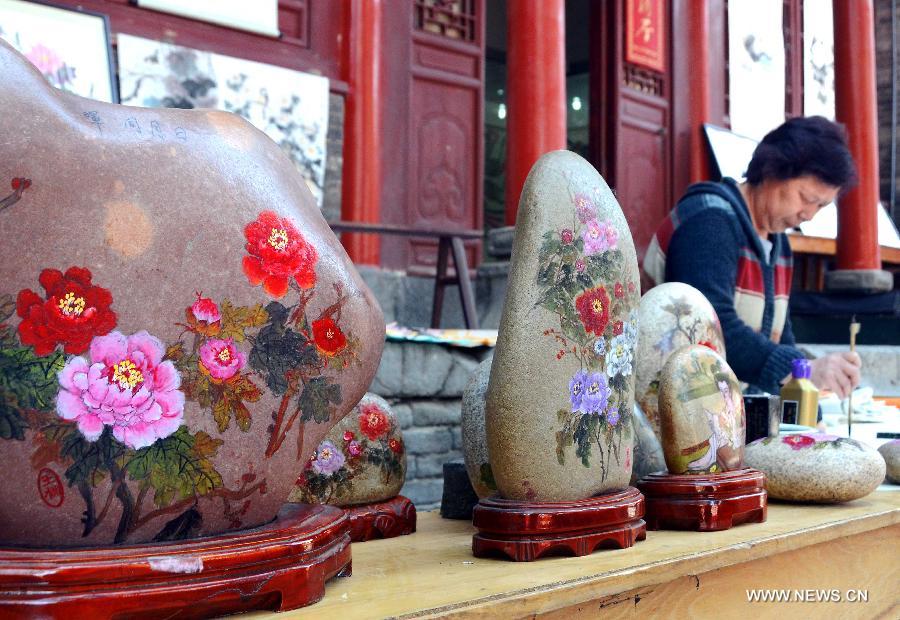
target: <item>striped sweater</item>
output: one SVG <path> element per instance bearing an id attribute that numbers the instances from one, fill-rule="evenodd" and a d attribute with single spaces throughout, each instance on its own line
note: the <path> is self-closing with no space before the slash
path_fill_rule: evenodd
<path id="1" fill-rule="evenodd" d="M 728 361 L 740 380 L 772 393 L 778 393 L 780 380 L 790 373 L 792 360 L 804 356 L 796 347 L 787 311 L 792 277 L 792 255 L 787 237 L 783 233 L 770 235 L 773 251 L 769 259 L 752 224 L 747 206 L 734 180 L 727 178 L 720 183 L 699 183 L 691 186 L 672 212 L 662 223 L 650 243 L 643 264 L 645 272 L 658 284 L 664 281 L 677 281 L 689 284 L 702 291 L 714 307 L 722 325 Z"/>

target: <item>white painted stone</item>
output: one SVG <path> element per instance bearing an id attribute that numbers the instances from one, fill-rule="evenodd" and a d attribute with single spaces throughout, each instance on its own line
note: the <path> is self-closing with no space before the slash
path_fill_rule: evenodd
<path id="1" fill-rule="evenodd" d="M 658 436 L 660 429 L 658 406 L 658 393 L 660 373 L 671 353 L 683 346 L 702 343 L 718 352 L 722 357 L 726 357 L 724 340 L 718 318 L 712 305 L 700 291 L 688 284 L 677 282 L 668 282 L 657 286 L 645 293 L 641 299 L 639 310 L 639 336 L 635 356 L 635 398 Z"/>
<path id="2" fill-rule="evenodd" d="M 798 502 L 837 503 L 857 499 L 869 494 L 881 483 L 885 475 L 885 461 L 876 450 L 855 440 L 817 433 L 802 433 L 759 439 L 747 445 L 745 455 L 747 465 L 765 473 L 767 478 L 766 487 L 771 498 Z"/>
<path id="3" fill-rule="evenodd" d="M 900 484 L 900 439 L 896 439 L 883 444 L 879 447 L 878 451 L 884 459 L 886 464 L 886 472 L 887 480 L 894 484 Z"/>

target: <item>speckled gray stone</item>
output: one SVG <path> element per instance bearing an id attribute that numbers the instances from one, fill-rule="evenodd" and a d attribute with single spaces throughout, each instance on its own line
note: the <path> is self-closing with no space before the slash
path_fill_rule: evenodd
<path id="1" fill-rule="evenodd" d="M 666 471 L 666 465 L 663 450 L 658 438 L 638 403 L 634 403 L 633 426 L 635 437 L 633 456 L 633 468 L 631 480 L 632 486 L 641 478 L 651 473 Z"/>
<path id="2" fill-rule="evenodd" d="M 496 485 L 494 481 L 489 459 L 485 429 L 485 395 L 488 386 L 493 358 L 492 356 L 481 363 L 472 374 L 463 394 L 461 427 L 462 431 L 463 453 L 466 469 L 473 488 L 480 498 L 487 497 L 497 492 Z"/>
<path id="3" fill-rule="evenodd" d="M 533 167 L 522 190 L 510 267 L 509 284 L 486 399 L 486 433 L 492 471 L 502 498 L 539 502 L 578 500 L 628 485 L 631 475 L 630 451 L 633 443 L 631 420 L 634 390 L 632 364 L 639 296 L 637 260 L 628 225 L 617 202 L 604 180 L 588 162 L 572 152 L 556 151 L 543 155 Z"/>
<path id="4" fill-rule="evenodd" d="M 760 439 L 747 445 L 745 457 L 747 465 L 765 473 L 767 478 L 766 487 L 770 498 L 801 502 L 826 503 L 839 503 L 857 499 L 869 494 L 883 481 L 885 474 L 885 462 L 876 450 L 855 440 L 816 433 L 803 433 Z"/>
<path id="5" fill-rule="evenodd" d="M 734 470 L 742 467 L 746 428 L 744 406 L 738 380 L 724 359 L 711 349 L 701 345 L 688 345 L 673 352 L 662 369 L 658 402 L 661 426 L 661 440 L 669 473 L 677 474 L 700 474 Z"/>
<path id="6" fill-rule="evenodd" d="M 374 503 L 392 498 L 398 495 L 405 480 L 407 465 L 407 455 L 399 424 L 389 404 L 377 394 L 366 393 L 360 402 L 323 440 L 299 477 L 289 497 L 289 501 L 340 506 Z M 341 454 L 329 458 L 323 451 L 333 449 Z"/>
<path id="7" fill-rule="evenodd" d="M 879 447 L 878 451 L 884 459 L 886 464 L 886 472 L 887 480 L 894 484 L 900 484 L 900 439 L 896 439 L 883 444 Z"/>
<path id="8" fill-rule="evenodd" d="M 701 292 L 688 284 L 677 282 L 670 282 L 656 286 L 642 296 L 639 309 L 639 336 L 635 356 L 635 397 L 655 432 L 659 435 L 658 394 L 660 372 L 672 352 L 685 345 L 703 343 L 713 348 L 725 358 L 725 348 L 720 323 L 713 307 Z"/>

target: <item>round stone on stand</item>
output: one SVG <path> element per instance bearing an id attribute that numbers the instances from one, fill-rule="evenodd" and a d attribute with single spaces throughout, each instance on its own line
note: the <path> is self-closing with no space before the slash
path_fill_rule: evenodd
<path id="1" fill-rule="evenodd" d="M 878 451 L 884 459 L 886 464 L 886 477 L 888 481 L 894 484 L 900 484 L 900 439 L 896 439 L 883 444 L 879 447 Z"/>

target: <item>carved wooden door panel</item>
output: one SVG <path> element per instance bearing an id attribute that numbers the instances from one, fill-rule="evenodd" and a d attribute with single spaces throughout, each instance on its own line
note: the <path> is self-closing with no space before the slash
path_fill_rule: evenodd
<path id="1" fill-rule="evenodd" d="M 484 13 L 483 0 L 414 0 L 410 65 L 410 82 L 408 184 L 405 224 L 414 228 L 432 228 L 469 230 L 482 228 L 483 122 L 483 101 Z M 436 264 L 437 248 L 436 239 L 404 239 L 407 270 L 412 273 L 433 273 Z M 478 264 L 480 242 L 467 242 L 469 265 Z"/>

